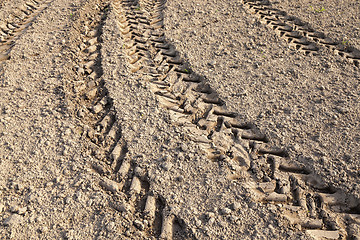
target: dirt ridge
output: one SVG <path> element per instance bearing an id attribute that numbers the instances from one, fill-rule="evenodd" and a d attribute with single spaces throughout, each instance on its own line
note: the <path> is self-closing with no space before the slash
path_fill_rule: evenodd
<path id="1" fill-rule="evenodd" d="M 254 125 L 236 120 L 237 113 L 228 112 L 224 106 L 224 103 L 202 77 L 192 71 L 188 65 L 182 61 L 174 46 L 169 43 L 160 32 L 150 29 L 161 29 L 163 25 L 161 9 L 161 2 L 153 5 L 153 11 L 145 10 L 150 13 L 155 13 L 156 17 L 144 22 L 140 11 L 141 6 L 134 2 L 132 8 L 122 10 L 118 10 L 120 26 L 125 39 L 131 72 L 139 71 L 149 75 L 149 80 L 152 86 L 152 91 L 159 96 L 159 102 L 169 110 L 173 120 L 178 124 L 186 126 L 191 122 L 197 125 L 197 128 L 183 127 L 190 128 L 191 133 L 211 158 L 220 161 L 230 161 L 229 165 L 237 165 L 238 176 L 242 176 L 241 169 L 252 172 L 255 182 L 252 190 L 256 196 L 255 200 L 275 203 L 284 202 L 283 215 L 293 224 L 300 224 L 303 230 L 314 236 L 338 238 L 357 237 L 356 228 L 356 220 L 352 219 L 351 214 L 359 214 L 360 201 L 349 193 L 345 194 L 326 184 L 309 170 L 290 160 L 284 150 L 267 145 L 267 137 L 258 131 Z M 196 134 L 198 128 L 206 131 Z M 142 19 L 142 22 L 135 23 L 136 19 Z M 156 23 L 155 28 L 150 27 Z"/>

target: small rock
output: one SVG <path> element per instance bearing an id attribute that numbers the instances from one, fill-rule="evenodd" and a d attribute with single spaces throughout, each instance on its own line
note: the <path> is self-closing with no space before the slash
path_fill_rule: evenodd
<path id="1" fill-rule="evenodd" d="M 66 133 L 64 134 L 68 136 L 72 134 L 72 130 L 69 128 L 67 128 L 64 133 Z"/>
<path id="2" fill-rule="evenodd" d="M 80 67 L 77 69 L 77 72 L 82 75 L 86 73 L 85 72 L 84 68 Z"/>
<path id="3" fill-rule="evenodd" d="M 257 206 L 258 205 L 254 202 L 250 202 L 248 205 L 250 208 L 255 209 Z"/>
<path id="4" fill-rule="evenodd" d="M 172 167 L 172 163 L 168 162 L 166 162 L 161 165 L 161 166 L 165 171 L 169 171 Z"/>
<path id="5" fill-rule="evenodd" d="M 114 222 L 109 222 L 106 226 L 106 228 L 109 232 L 114 231 L 115 231 L 116 227 Z"/>
<path id="6" fill-rule="evenodd" d="M 26 208 L 28 207 L 23 207 L 18 209 L 18 214 L 23 215 L 25 214 L 28 209 Z"/>
<path id="7" fill-rule="evenodd" d="M 38 231 L 40 233 L 45 233 L 49 231 L 47 230 L 49 230 L 47 226 L 43 226 L 39 228 Z"/>
<path id="8" fill-rule="evenodd" d="M 27 202 L 34 202 L 36 199 L 37 198 L 36 193 L 32 193 L 28 194 L 28 195 L 26 199 Z"/>
<path id="9" fill-rule="evenodd" d="M 234 223 L 238 221 L 238 217 L 231 215 L 228 217 L 229 221 Z"/>
<path id="10" fill-rule="evenodd" d="M 335 110 L 339 113 L 342 114 L 344 114 L 348 113 L 348 109 L 347 109 L 344 107 L 337 106 L 336 108 L 335 106 Z"/>
<path id="11" fill-rule="evenodd" d="M 12 215 L 5 219 L 4 221 L 4 225 L 7 226 L 14 226 L 18 225 L 22 222 L 23 218 L 21 215 L 17 214 L 12 214 Z"/>
<path id="12" fill-rule="evenodd" d="M 81 43 L 79 46 L 80 50 L 83 50 L 87 47 L 85 43 Z"/>
<path id="13" fill-rule="evenodd" d="M 2 213 L 4 211 L 5 207 L 3 204 L 0 204 L 0 213 Z"/>
<path id="14" fill-rule="evenodd" d="M 140 231 L 144 230 L 145 226 L 144 225 L 141 221 L 137 220 L 136 220 L 133 222 L 135 227 L 139 229 Z"/>
<path id="15" fill-rule="evenodd" d="M 11 206 L 9 209 L 10 212 L 13 213 L 17 213 L 19 209 L 19 207 L 17 206 Z"/>
<path id="16" fill-rule="evenodd" d="M 212 61 L 211 61 L 207 63 L 210 67 L 214 67 L 216 63 L 216 61 L 214 60 Z"/>
<path id="17" fill-rule="evenodd" d="M 195 224 L 197 227 L 201 227 L 202 225 L 202 224 L 201 220 L 197 219 L 199 220 L 196 220 Z"/>
<path id="18" fill-rule="evenodd" d="M 265 193 L 270 193 L 274 191 L 276 187 L 276 183 L 274 182 L 265 182 L 263 183 L 259 183 L 259 185 L 258 185 L 261 190 Z"/>
<path id="19" fill-rule="evenodd" d="M 131 236 L 131 232 L 128 230 L 123 234 L 127 237 L 130 237 Z"/>
<path id="20" fill-rule="evenodd" d="M 15 185 L 15 189 L 20 191 L 24 189 L 23 185 L 19 183 L 16 183 Z"/>
<path id="21" fill-rule="evenodd" d="M 224 207 L 226 208 L 221 209 L 220 212 L 221 214 L 226 215 L 230 214 L 231 213 L 231 209 Z"/>
<path id="22" fill-rule="evenodd" d="M 231 204 L 231 209 L 235 211 L 237 211 L 239 208 L 240 210 L 241 204 L 237 202 L 235 202 Z"/>
<path id="23" fill-rule="evenodd" d="M 211 212 L 207 212 L 209 213 L 206 213 L 206 217 L 209 219 L 215 217 L 215 213 Z"/>
<path id="24" fill-rule="evenodd" d="M 184 177 L 181 175 L 177 177 L 176 180 L 180 182 L 184 181 Z"/>
<path id="25" fill-rule="evenodd" d="M 98 92 L 98 90 L 99 89 L 95 88 L 91 90 L 86 93 L 86 97 L 89 99 L 94 99 Z"/>
<path id="26" fill-rule="evenodd" d="M 180 147 L 183 152 L 189 151 L 188 150 L 188 146 L 186 144 L 182 144 L 181 147 Z"/>
<path id="27" fill-rule="evenodd" d="M 71 203 L 71 197 L 67 197 L 64 199 L 64 203 L 67 204 Z"/>
<path id="28" fill-rule="evenodd" d="M 78 117 L 83 118 L 85 117 L 86 113 L 84 109 L 80 109 L 77 113 Z"/>

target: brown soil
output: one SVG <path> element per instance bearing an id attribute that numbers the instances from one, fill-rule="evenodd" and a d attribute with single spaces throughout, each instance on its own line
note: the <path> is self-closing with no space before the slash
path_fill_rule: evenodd
<path id="1" fill-rule="evenodd" d="M 3 239 L 344 239 L 360 239 L 360 124 L 360 74 L 353 58 L 321 45 L 314 51 L 303 50 L 303 45 L 292 45 L 262 20 L 248 2 L 269 3 L 260 1 L 167 1 L 139 1 L 130 6 L 128 2 L 91 0 L 37 1 L 16 0 L 0 2 L 0 234 Z M 359 2 L 355 1 L 270 1 L 272 7 L 286 12 L 346 47 L 360 48 L 359 35 Z"/>

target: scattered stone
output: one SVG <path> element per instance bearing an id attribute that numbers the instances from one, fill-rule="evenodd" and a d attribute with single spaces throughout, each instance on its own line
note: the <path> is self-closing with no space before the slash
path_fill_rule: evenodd
<path id="1" fill-rule="evenodd" d="M 123 234 L 127 237 L 130 237 L 131 236 L 131 232 L 128 230 Z"/>
<path id="2" fill-rule="evenodd" d="M 180 149 L 184 152 L 188 151 L 188 146 L 185 144 L 181 144 Z"/>
<path id="3" fill-rule="evenodd" d="M 195 221 L 195 224 L 198 228 L 202 226 L 202 221 L 198 219 Z"/>
<path id="4" fill-rule="evenodd" d="M 83 118 L 85 117 L 86 113 L 84 109 L 80 109 L 77 113 L 78 117 Z"/>
<path id="5" fill-rule="evenodd" d="M 19 209 L 19 207 L 17 206 L 11 206 L 9 209 L 10 212 L 13 213 L 17 213 Z"/>
<path id="6" fill-rule="evenodd" d="M 25 214 L 28 209 L 27 207 L 23 207 L 18 209 L 18 214 L 23 215 Z"/>
<path id="7" fill-rule="evenodd" d="M 180 182 L 184 181 L 184 177 L 181 175 L 177 177 L 176 180 L 176 181 Z"/>
<path id="8" fill-rule="evenodd" d="M 82 75 L 86 73 L 85 72 L 84 68 L 80 67 L 77 69 L 77 72 Z"/>
<path id="9" fill-rule="evenodd" d="M 231 213 L 231 209 L 230 209 L 226 207 L 224 209 L 223 207 L 220 211 L 221 214 L 223 215 L 227 215 Z"/>
<path id="10" fill-rule="evenodd" d="M 6 226 L 10 226 L 10 227 L 19 225 L 22 222 L 23 218 L 21 215 L 14 213 L 16 214 L 13 214 L 4 220 L 4 225 Z"/>
<path id="11" fill-rule="evenodd" d="M 134 226 L 140 230 L 141 231 L 143 231 L 145 227 L 143 223 L 141 221 L 137 220 L 134 221 Z"/>
<path id="12" fill-rule="evenodd" d="M 241 204 L 237 202 L 233 202 L 235 203 L 232 203 L 230 207 L 231 207 L 232 210 L 236 211 L 241 208 Z"/>
<path id="13" fill-rule="evenodd" d="M 165 171 L 169 171 L 172 167 L 172 163 L 168 162 L 166 162 L 161 165 L 161 166 Z"/>
<path id="14" fill-rule="evenodd" d="M 206 216 L 208 219 L 213 218 L 215 217 L 215 213 L 211 212 L 208 212 L 206 215 Z"/>
<path id="15" fill-rule="evenodd" d="M 71 203 L 71 197 L 67 197 L 64 199 L 64 203 L 67 204 Z"/>
<path id="16" fill-rule="evenodd" d="M 114 222 L 110 221 L 112 222 L 110 222 L 106 225 L 106 229 L 110 232 L 115 231 L 116 230 L 116 226 Z"/>

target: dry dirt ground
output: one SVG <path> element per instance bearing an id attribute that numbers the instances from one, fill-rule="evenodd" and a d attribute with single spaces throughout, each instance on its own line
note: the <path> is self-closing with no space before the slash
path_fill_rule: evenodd
<path id="1" fill-rule="evenodd" d="M 261 1 L 253 0 L 225 1 L 211 0 L 207 1 L 147 0 L 132 1 L 68 0 L 16 0 L 0 2 L 0 239 L 360 239 L 360 73 L 359 1 L 332 0 L 326 1 Z"/>

